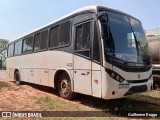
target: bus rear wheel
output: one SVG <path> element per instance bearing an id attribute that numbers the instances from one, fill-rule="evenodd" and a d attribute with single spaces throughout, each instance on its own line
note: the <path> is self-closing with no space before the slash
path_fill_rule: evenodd
<path id="1" fill-rule="evenodd" d="M 58 85 L 58 89 L 60 97 L 62 97 L 62 98 L 70 100 L 74 98 L 75 97 L 75 93 L 71 91 L 71 82 L 69 77 L 67 73 L 62 73 L 60 77 Z"/>
<path id="2" fill-rule="evenodd" d="M 16 71 L 15 74 L 15 83 L 18 85 L 22 84 L 20 82 L 20 78 L 19 71 Z"/>

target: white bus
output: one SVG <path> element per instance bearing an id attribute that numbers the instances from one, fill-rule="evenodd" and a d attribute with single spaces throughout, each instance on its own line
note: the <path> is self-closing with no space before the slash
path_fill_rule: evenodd
<path id="1" fill-rule="evenodd" d="M 10 78 L 15 80 L 18 85 L 22 81 L 52 87 L 58 90 L 60 97 L 67 99 L 72 99 L 76 93 L 80 93 L 106 99 L 114 99 L 124 97 L 135 93 L 144 92 L 151 89 L 152 85 L 151 72 L 152 74 L 151 61 L 148 51 L 148 45 L 146 41 L 146 37 L 140 21 L 132 16 L 120 11 L 101 6 L 88 6 L 75 11 L 59 19 L 48 24 L 25 35 L 13 41 L 8 44 L 7 72 Z"/>

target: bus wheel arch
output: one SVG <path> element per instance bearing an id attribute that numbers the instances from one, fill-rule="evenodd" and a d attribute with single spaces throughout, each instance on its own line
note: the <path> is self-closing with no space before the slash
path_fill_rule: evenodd
<path id="1" fill-rule="evenodd" d="M 19 84 L 20 86 L 21 80 L 19 69 L 16 68 L 14 72 L 14 76 L 15 82 L 18 86 Z"/>
<path id="2" fill-rule="evenodd" d="M 71 75 L 69 71 L 65 69 L 59 69 L 55 72 L 54 79 L 54 88 L 57 89 L 58 88 L 58 84 L 61 74 L 65 72 L 67 73 L 71 81 L 72 90 L 73 92 L 73 81 Z"/>
<path id="3" fill-rule="evenodd" d="M 62 69 L 61 70 L 57 70 L 55 74 L 54 81 L 54 89 L 55 87 L 58 91 L 60 96 L 61 97 L 65 99 L 69 99 L 70 100 L 74 98 L 75 94 L 73 91 L 73 81 L 71 76 L 69 72 L 69 71 Z M 67 88 L 69 88 L 68 92 L 65 96 L 63 93 L 62 86 L 62 84 L 66 83 L 67 86 L 70 86 Z"/>

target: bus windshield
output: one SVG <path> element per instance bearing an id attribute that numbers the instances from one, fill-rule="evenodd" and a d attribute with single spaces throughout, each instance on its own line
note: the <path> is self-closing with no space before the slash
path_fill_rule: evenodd
<path id="1" fill-rule="evenodd" d="M 126 16 L 119 14 L 111 12 L 106 12 L 108 17 L 107 24 L 109 28 L 109 33 L 105 33 L 110 35 L 108 37 L 107 39 L 104 39 L 105 50 L 105 54 L 106 54 L 119 59 L 127 62 L 146 63 L 150 59 L 148 50 L 148 46 L 146 38 L 141 22 L 131 17 Z"/>

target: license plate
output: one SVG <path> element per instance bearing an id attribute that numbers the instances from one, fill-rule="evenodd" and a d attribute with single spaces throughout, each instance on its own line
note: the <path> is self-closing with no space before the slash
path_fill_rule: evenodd
<path id="1" fill-rule="evenodd" d="M 119 85 L 119 89 L 128 89 L 129 87 L 129 83 L 120 83 Z"/>

